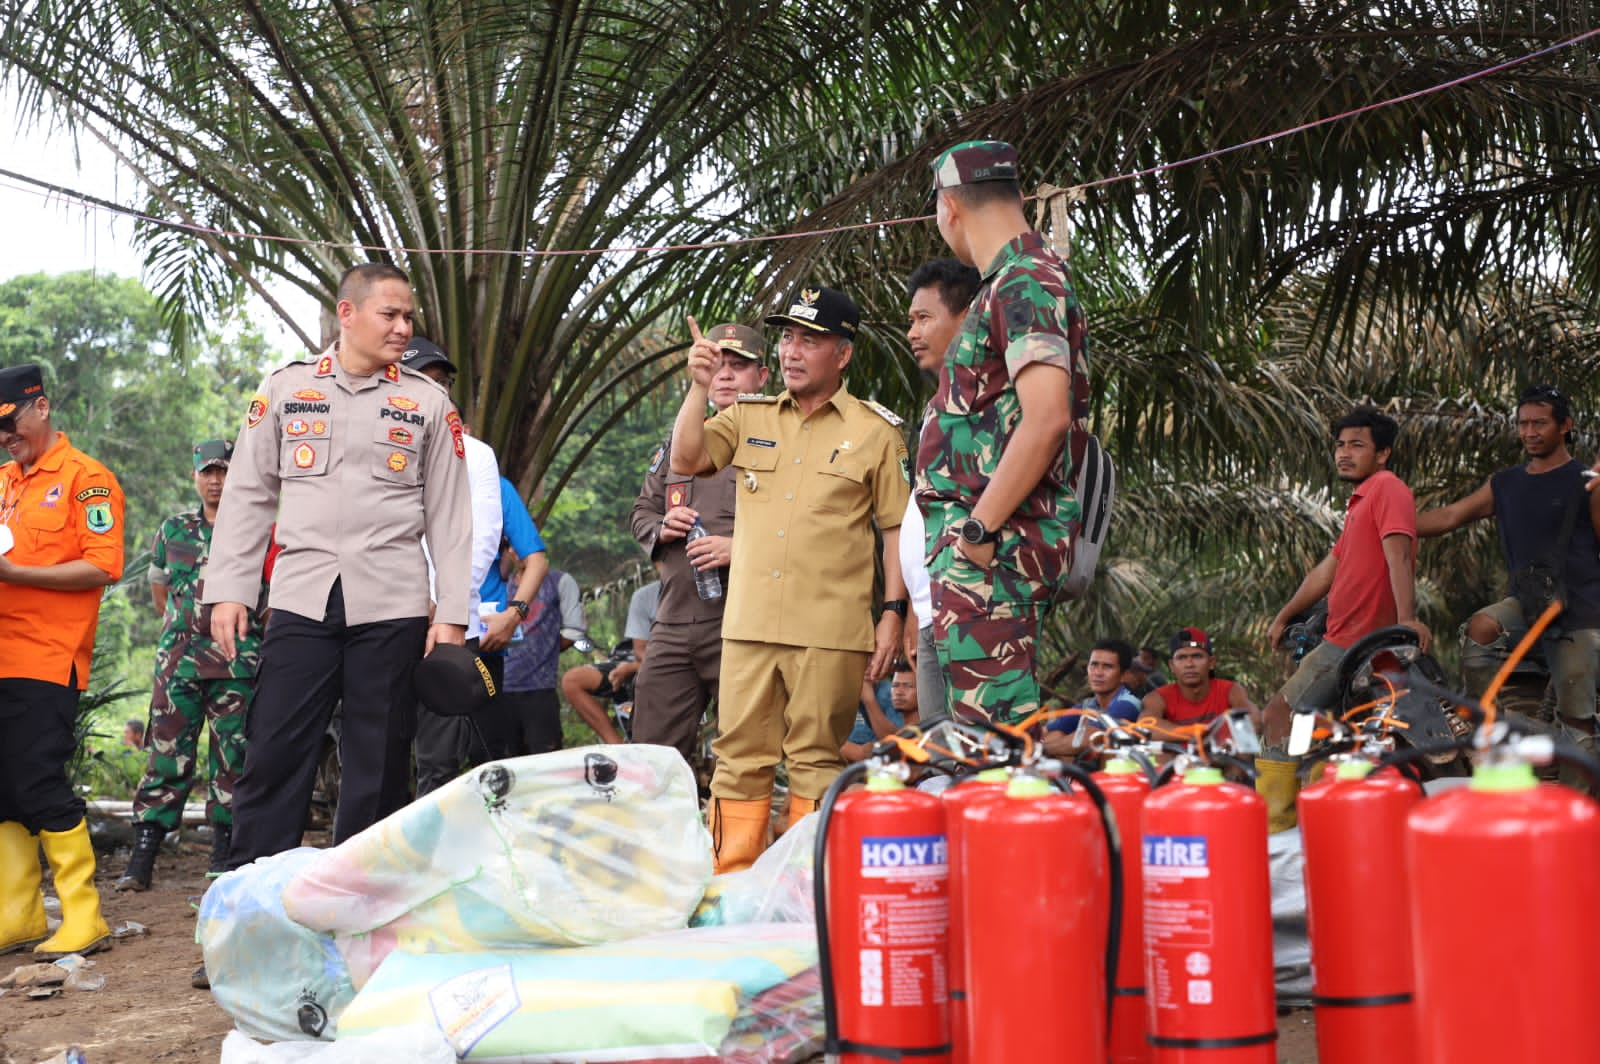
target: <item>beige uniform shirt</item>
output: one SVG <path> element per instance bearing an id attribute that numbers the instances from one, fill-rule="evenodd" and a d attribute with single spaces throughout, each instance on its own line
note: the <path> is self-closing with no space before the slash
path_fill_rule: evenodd
<path id="1" fill-rule="evenodd" d="M 843 387 L 807 418 L 787 391 L 778 396 L 745 396 L 706 423 L 705 447 L 715 467 L 734 466 L 739 476 L 730 581 L 723 627 L 724 638 L 840 650 L 870 651 L 875 643 L 871 607 L 875 568 L 873 523 L 883 530 L 900 526 L 908 496 L 907 452 L 897 418 L 883 407 L 854 398 Z"/>
<path id="2" fill-rule="evenodd" d="M 204 578 L 204 602 L 256 602 L 271 525 L 281 546 L 270 586 L 269 605 L 321 621 L 333 582 L 340 577 L 347 622 L 352 625 L 428 615 L 429 573 L 421 542 L 425 532 L 438 570 L 436 622 L 466 624 L 470 577 L 471 514 L 459 417 L 446 392 L 428 377 L 393 364 L 365 379 L 348 377 L 330 348 L 318 360 L 293 362 L 272 373 L 253 400 L 236 442 Z"/>

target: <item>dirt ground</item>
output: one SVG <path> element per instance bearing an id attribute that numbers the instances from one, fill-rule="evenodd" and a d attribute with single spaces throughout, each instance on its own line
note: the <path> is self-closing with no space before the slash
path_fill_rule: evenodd
<path id="1" fill-rule="evenodd" d="M 201 959 L 195 940 L 195 909 L 206 882 L 207 849 L 202 841 L 185 841 L 176 854 L 167 846 L 157 864 L 154 887 L 146 893 L 115 893 L 110 886 L 126 862 L 126 844 L 109 856 L 101 852 L 97 877 L 107 921 L 114 928 L 131 920 L 145 926 L 147 933 L 117 940 L 114 949 L 94 955 L 94 971 L 107 977 L 104 989 L 95 992 L 67 991 L 51 999 L 33 1000 L 14 990 L 0 995 L 0 1064 L 42 1064 L 74 1044 L 82 1050 L 87 1064 L 218 1064 L 221 1042 L 233 1023 L 206 991 L 190 988 L 188 976 Z M 1314 1031 L 1309 1010 L 1295 1010 L 1279 1017 L 1279 1064 L 1316 1064 Z M 25 953 L 0 957 L 0 975 L 31 961 Z M 320 841 L 308 835 L 308 845 Z"/>

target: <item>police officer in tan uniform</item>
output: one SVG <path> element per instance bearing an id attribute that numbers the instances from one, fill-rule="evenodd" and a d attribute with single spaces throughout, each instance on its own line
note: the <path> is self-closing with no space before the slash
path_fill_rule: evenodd
<path id="1" fill-rule="evenodd" d="M 710 382 L 722 355 L 717 345 L 689 322 L 695 341 L 687 360 L 691 383 L 677 417 L 672 440 L 671 470 L 705 476 L 730 465 L 739 472 L 729 593 L 724 620 L 717 765 L 712 785 L 711 826 L 719 873 L 749 866 L 766 845 L 775 765 L 782 758 L 788 762 L 790 785 L 789 823 L 812 810 L 842 767 L 840 749 L 850 734 L 864 673 L 876 681 L 887 673 L 899 642 L 907 604 L 898 559 L 898 531 L 908 495 L 907 453 L 898 418 L 883 407 L 851 396 L 841 383 L 859 326 L 860 312 L 850 298 L 830 288 L 805 286 L 766 324 L 780 327 L 779 362 L 786 389 L 779 397 L 747 395 L 707 422 L 703 417 Z M 876 624 L 872 621 L 874 524 L 882 531 L 886 608 Z"/>
<path id="2" fill-rule="evenodd" d="M 727 591 L 738 475 L 732 465 L 705 479 L 670 472 L 670 439 L 656 453 L 631 513 L 632 533 L 654 562 L 660 563 L 661 593 L 647 653 L 635 683 L 632 737 L 634 741 L 674 746 L 692 763 L 702 715 L 717 695 L 722 642 L 721 628 Z M 717 412 L 730 408 L 741 393 L 760 393 L 768 379 L 764 339 L 756 329 L 730 323 L 715 326 L 705 334 L 720 348 L 720 361 L 710 384 L 709 397 Z M 696 586 L 696 569 L 717 573 L 724 594 L 712 599 L 701 599 Z M 685 538 L 697 519 L 707 534 L 689 543 Z"/>
<path id="3" fill-rule="evenodd" d="M 259 589 L 262 563 L 274 519 L 280 545 L 269 596 L 270 614 L 247 730 L 246 761 L 234 795 L 234 834 L 227 867 L 233 868 L 298 845 L 309 802 L 320 745 L 336 700 L 342 700 L 341 789 L 333 836 L 338 843 L 407 803 L 414 718 L 413 666 L 435 643 L 463 643 L 468 611 L 471 521 L 460 419 L 444 389 L 427 377 L 399 366 L 412 334 L 413 298 L 406 274 L 390 265 L 365 264 L 345 273 L 338 290 L 339 341 L 318 359 L 290 363 L 271 374 L 252 402 L 238 440 L 204 578 L 204 601 L 212 605 L 212 637 L 231 658 Z M 437 571 L 437 607 L 430 624 L 428 570 L 421 543 L 425 533 Z"/>

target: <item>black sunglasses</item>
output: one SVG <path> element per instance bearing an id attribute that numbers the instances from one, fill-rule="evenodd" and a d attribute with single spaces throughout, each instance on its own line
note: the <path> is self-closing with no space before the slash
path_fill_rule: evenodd
<path id="1" fill-rule="evenodd" d="M 36 400 L 28 400 L 18 406 L 12 414 L 0 418 L 0 432 L 9 433 L 15 433 L 17 419 L 23 412 L 33 406 Z"/>

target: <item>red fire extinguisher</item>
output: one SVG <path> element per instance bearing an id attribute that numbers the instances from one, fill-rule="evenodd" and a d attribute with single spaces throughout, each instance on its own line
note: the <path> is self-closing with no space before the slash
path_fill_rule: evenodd
<path id="1" fill-rule="evenodd" d="M 1408 816 L 1406 842 L 1415 960 L 1419 1060 L 1425 1064 L 1499 1064 L 1510 1061 L 1537 1061 L 1541 1064 L 1592 1064 L 1600 1055 L 1593 1019 L 1593 995 L 1600 982 L 1600 937 L 1593 908 L 1600 897 L 1600 805 L 1574 790 L 1555 784 L 1540 785 L 1528 763 L 1480 764 L 1468 787 L 1448 791 L 1418 804 Z"/>
<path id="2" fill-rule="evenodd" d="M 1132 903 L 1123 906 L 1120 945 L 1111 1015 L 1110 1064 L 1146 1064 L 1151 1057 L 1146 1035 L 1141 857 L 1140 841 L 1143 804 L 1152 789 L 1142 767 L 1127 758 L 1113 757 L 1093 777 L 1111 805 L 1122 839 L 1123 890 Z"/>
<path id="3" fill-rule="evenodd" d="M 1142 827 L 1142 873 L 1148 1036 L 1155 1064 L 1273 1064 L 1276 1058 L 1275 996 L 1266 803 L 1251 789 L 1224 781 L 1219 769 L 1203 766 L 1190 769 L 1178 782 L 1155 790 L 1144 804 Z"/>
<path id="4" fill-rule="evenodd" d="M 864 790 L 839 793 L 860 771 L 847 770 L 829 790 L 820 819 L 815 876 L 819 898 L 819 955 L 830 1056 L 850 1064 L 874 1064 L 884 1059 L 912 1058 L 932 1064 L 949 1064 L 949 1039 L 947 1009 L 948 867 L 944 805 L 938 797 L 906 788 L 889 766 L 874 766 Z"/>
<path id="5" fill-rule="evenodd" d="M 973 1060 L 969 1038 L 964 929 L 961 918 L 964 896 L 962 875 L 951 874 L 949 885 L 949 1018 L 953 1064 L 970 1064 Z M 1008 770 L 996 768 L 986 770 L 941 792 L 945 810 L 950 866 L 953 872 L 961 867 L 964 838 L 964 813 L 980 803 L 1004 797 L 1009 774 Z"/>
<path id="6" fill-rule="evenodd" d="M 1104 1061 L 1106 1021 L 1105 959 L 1110 890 L 1107 848 L 1099 812 L 1087 797 L 1059 793 L 1040 777 L 1022 774 L 1011 780 L 1002 799 L 976 803 L 964 813 L 963 857 L 956 874 L 962 877 L 971 1064 L 1031 1061 Z"/>
<path id="7" fill-rule="evenodd" d="M 1420 785 L 1390 767 L 1376 771 L 1373 761 L 1349 759 L 1298 796 L 1298 821 L 1302 834 L 1318 1052 L 1320 1064 L 1368 1064 L 1372 1061 L 1408 1057 L 1417 1037 L 1405 853 L 1405 817 L 1422 798 Z"/>

